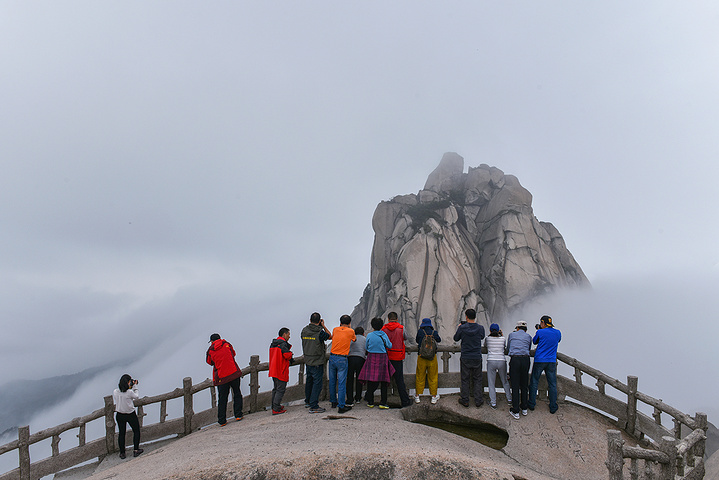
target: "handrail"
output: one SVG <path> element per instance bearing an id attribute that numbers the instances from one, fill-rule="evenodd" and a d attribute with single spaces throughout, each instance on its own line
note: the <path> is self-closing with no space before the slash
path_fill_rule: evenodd
<path id="1" fill-rule="evenodd" d="M 607 464 L 612 479 L 625 458 L 659 463 L 665 471 L 673 470 L 683 478 L 702 478 L 697 473 L 702 472 L 707 423 L 706 415 L 698 412 L 694 418 L 656 399 L 637 390 L 637 377 L 628 377 L 627 385 L 559 351 L 557 360 L 575 369 L 574 380 L 558 375 L 560 393 L 591 406 L 610 418 L 617 418 L 618 427 L 654 448 L 628 447 L 609 430 L 608 437 L 610 447 Z M 19 453 L 19 468 L 0 475 L 0 480 L 33 480 L 68 468 L 96 457 L 102 457 L 117 451 L 112 397 L 105 397 L 105 407 L 57 426 L 30 434 L 28 426 L 18 428 L 18 439 L 0 446 L 0 455 L 17 449 Z M 194 385 L 189 377 L 183 380 L 183 387 L 159 395 L 143 397 L 135 401 L 141 420 L 146 406 L 160 404 L 160 422 L 143 426 L 143 441 L 149 441 L 171 435 L 182 436 L 216 421 L 216 393 L 212 380 L 208 378 Z M 249 394 L 245 396 L 250 413 L 264 409 L 271 400 L 268 392 L 259 392 L 259 373 L 269 370 L 269 362 L 259 363 L 259 355 L 252 355 L 248 366 L 242 368 L 243 376 L 249 377 Z M 459 345 L 438 345 L 438 352 L 443 363 L 439 386 L 458 388 L 457 374 L 450 371 L 450 358 L 461 350 Z M 304 356 L 294 358 L 293 366 L 299 366 L 298 383 L 288 388 L 284 398 L 288 401 L 304 399 Z M 29 446 L 45 439 L 52 439 L 52 457 L 30 463 Z M 85 424 L 105 417 L 106 437 L 85 443 Z M 59 452 L 60 434 L 79 427 L 79 446 Z M 166 421 L 166 401 L 184 397 L 184 409 L 182 417 Z M 210 409 L 197 413 L 193 412 L 193 395 L 209 389 L 212 401 Z M 628 396 L 626 402 L 606 395 L 605 384 Z M 654 408 L 653 419 L 637 411 L 637 402 L 642 402 Z M 661 413 L 671 416 L 675 423 L 673 432 L 661 425 Z M 582 379 L 584 373 L 597 380 L 595 389 L 583 384 Z M 681 425 L 685 425 L 693 431 L 680 441 L 676 441 L 680 435 Z M 539 397 L 547 394 L 546 382 L 542 380 L 539 386 Z M 407 353 L 417 353 L 418 346 L 406 346 Z M 406 374 L 406 382 L 410 385 L 414 374 Z M 685 477 L 686 467 L 690 470 Z"/>

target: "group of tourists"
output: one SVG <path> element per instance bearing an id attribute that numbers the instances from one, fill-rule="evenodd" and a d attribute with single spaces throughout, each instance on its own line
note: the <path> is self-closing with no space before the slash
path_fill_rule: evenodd
<path id="1" fill-rule="evenodd" d="M 301 332 L 302 348 L 305 367 L 305 406 L 311 414 L 322 413 L 327 410 L 319 404 L 326 362 L 331 407 L 341 414 L 347 412 L 363 399 L 369 408 L 389 409 L 387 396 L 390 383 L 394 379 L 402 408 L 412 404 L 404 379 L 403 362 L 406 355 L 405 344 L 407 337 L 396 312 L 389 312 L 386 323 L 379 316 L 370 320 L 372 330 L 366 334 L 362 327 L 351 328 L 351 316 L 340 316 L 340 325 L 330 332 L 320 314 L 315 312 Z M 509 413 L 515 420 L 535 409 L 538 383 L 543 372 L 548 382 L 549 410 L 552 414 L 558 410 L 557 397 L 556 358 L 561 332 L 554 328 L 551 316 L 542 316 L 533 337 L 527 333 L 527 323 L 521 320 L 506 338 L 497 324 L 490 324 L 490 334 L 485 337 L 485 328 L 477 322 L 475 309 L 467 309 L 452 339 L 461 344 L 459 405 L 469 407 L 471 386 L 475 407 L 484 405 L 482 347 L 487 350 L 487 380 L 491 408 L 497 408 L 496 379 L 498 375 L 510 407 Z M 218 400 L 217 418 L 220 426 L 227 425 L 227 408 L 230 390 L 233 398 L 233 412 L 236 422 L 243 419 L 243 402 L 239 381 L 243 374 L 235 359 L 236 354 L 232 345 L 215 332 L 210 337 L 210 346 L 206 353 L 206 363 L 213 367 L 213 385 L 217 386 Z M 431 404 L 439 402 L 437 348 L 442 339 L 429 318 L 424 318 L 419 325 L 415 339 L 418 346 L 414 402 L 419 403 L 427 385 Z M 269 376 L 273 381 L 271 407 L 273 416 L 287 412 L 282 402 L 289 378 L 289 368 L 294 362 L 289 328 L 283 326 L 269 346 Z M 138 398 L 137 381 L 125 373 L 113 395 L 119 432 L 120 458 L 126 458 L 125 447 L 126 424 L 133 429 L 134 456 L 140 455 L 140 429 L 133 401 Z M 537 346 L 530 376 L 530 351 L 532 344 Z M 331 339 L 329 361 L 325 343 Z M 375 393 L 380 388 L 380 403 L 376 403 Z M 508 373 L 506 354 L 510 357 Z"/>

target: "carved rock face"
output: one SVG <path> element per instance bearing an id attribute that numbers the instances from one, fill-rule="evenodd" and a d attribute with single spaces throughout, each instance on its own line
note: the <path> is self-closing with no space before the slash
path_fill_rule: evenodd
<path id="1" fill-rule="evenodd" d="M 414 195 L 401 195 L 378 205 L 372 220 L 375 235 L 371 263 L 371 279 L 352 315 L 355 324 L 367 327 L 371 318 L 378 316 L 384 319 L 389 311 L 396 311 L 412 342 L 421 318 L 429 317 L 445 341 L 449 342 L 466 309 L 473 308 L 478 312 L 478 321 L 488 327 L 490 323 L 498 323 L 508 332 L 513 325 L 502 325 L 515 309 L 533 298 L 557 287 L 590 285 L 588 280 L 566 247 L 563 238 L 552 224 L 537 221 L 531 207 L 532 196 L 515 177 L 483 164 L 464 173 L 464 159 L 455 153 L 447 153 L 434 171 L 430 174 L 423 190 Z"/>

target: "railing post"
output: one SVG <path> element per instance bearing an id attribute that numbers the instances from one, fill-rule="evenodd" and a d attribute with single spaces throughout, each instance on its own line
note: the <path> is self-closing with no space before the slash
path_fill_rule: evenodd
<path id="1" fill-rule="evenodd" d="M 305 381 L 304 376 L 305 364 L 301 363 L 300 365 L 299 363 L 298 381 L 298 385 L 303 386 Z"/>
<path id="2" fill-rule="evenodd" d="M 59 451 L 59 444 L 61 439 L 59 435 L 60 434 L 56 435 L 53 435 L 51 441 L 51 456 L 54 457 L 58 456 L 60 452 Z"/>
<path id="3" fill-rule="evenodd" d="M 582 385 L 582 372 L 580 368 L 578 367 L 574 367 L 575 372 L 574 373 L 575 381 L 580 385 Z"/>
<path id="4" fill-rule="evenodd" d="M 259 377 L 258 366 L 260 362 L 259 359 L 259 355 L 252 355 L 250 358 L 250 385 L 249 383 L 250 391 L 250 413 L 258 412 L 258 404 L 259 382 Z"/>
<path id="5" fill-rule="evenodd" d="M 628 392 L 627 399 L 627 424 L 626 431 L 633 436 L 635 435 L 637 412 L 637 403 L 636 394 L 638 390 L 638 377 L 634 376 L 628 376 L 627 379 Z"/>
<path id="6" fill-rule="evenodd" d="M 707 414 L 702 412 L 697 412 L 695 415 L 695 420 L 700 428 L 704 431 L 706 437 L 708 426 L 708 421 Z M 705 454 L 706 438 L 704 438 L 697 443 L 697 447 L 695 453 L 697 457 L 703 458 Z"/>
<path id="7" fill-rule="evenodd" d="M 84 423 L 80 424 L 78 435 L 77 434 L 78 439 L 78 443 L 80 447 L 84 446 L 86 443 L 86 425 L 87 424 Z"/>
<path id="8" fill-rule="evenodd" d="M 623 440 L 621 434 L 618 430 L 607 430 L 608 450 L 608 455 L 606 465 L 609 472 L 609 480 L 623 480 Z"/>
<path id="9" fill-rule="evenodd" d="M 450 365 L 449 364 L 451 357 L 451 353 L 448 351 L 444 351 L 441 357 L 443 364 L 443 373 L 449 373 L 450 369 Z"/>
<path id="10" fill-rule="evenodd" d="M 668 436 L 663 436 L 660 442 L 659 447 L 660 451 L 664 452 L 668 457 L 670 461 L 666 464 L 661 464 L 661 475 L 662 480 L 674 480 L 676 472 L 677 461 L 676 440 L 674 437 Z"/>
<path id="11" fill-rule="evenodd" d="M 601 380 L 597 380 L 596 385 L 598 389 L 599 392 L 603 395 L 605 395 L 606 394 L 605 389 L 605 382 Z"/>
<path id="12" fill-rule="evenodd" d="M 159 423 L 164 423 L 168 415 L 167 414 L 167 401 L 163 399 L 160 403 Z"/>
<path id="13" fill-rule="evenodd" d="M 209 389 L 210 390 L 211 400 L 211 406 L 214 410 L 217 406 L 217 391 L 216 386 L 212 385 Z"/>
<path id="14" fill-rule="evenodd" d="M 30 434 L 29 431 L 29 426 L 18 427 L 18 446 L 19 460 L 20 480 L 30 480 L 30 464 L 29 441 Z"/>
<path id="15" fill-rule="evenodd" d="M 115 432 L 114 409 L 113 396 L 104 396 L 105 410 L 105 416 L 106 438 L 106 450 L 108 454 L 114 453 L 115 449 Z"/>
<path id="16" fill-rule="evenodd" d="M 186 435 L 192 433 L 192 419 L 194 415 L 193 407 L 192 382 L 191 377 L 184 377 L 183 380 L 184 413 L 184 434 Z"/>

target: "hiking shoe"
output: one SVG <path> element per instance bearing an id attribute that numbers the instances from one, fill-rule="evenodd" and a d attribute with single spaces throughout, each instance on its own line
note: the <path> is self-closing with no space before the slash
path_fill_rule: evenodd
<path id="1" fill-rule="evenodd" d="M 237 421 L 240 421 L 245 417 L 241 416 L 237 416 L 239 417 L 235 417 L 236 422 Z"/>
<path id="2" fill-rule="evenodd" d="M 497 405 L 495 404 L 490 404 L 490 406 L 492 409 L 496 409 L 497 407 Z"/>
<path id="3" fill-rule="evenodd" d="M 440 395 L 438 394 L 434 396 L 432 396 L 431 400 L 431 404 L 436 404 L 438 401 L 440 397 Z"/>
<path id="4" fill-rule="evenodd" d="M 391 408 L 387 405 L 379 405 L 379 408 L 382 409 L 388 409 Z"/>
<path id="5" fill-rule="evenodd" d="M 223 427 L 227 425 L 227 422 L 226 421 L 222 423 L 219 423 L 220 427 Z"/>
<path id="6" fill-rule="evenodd" d="M 340 414 L 345 413 L 351 410 L 353 408 L 350 406 L 344 406 L 346 407 L 342 407 L 338 408 L 338 413 Z"/>
<path id="7" fill-rule="evenodd" d="M 326 409 L 318 406 L 317 408 L 310 408 L 309 411 L 310 414 L 323 413 L 327 410 Z"/>
<path id="8" fill-rule="evenodd" d="M 527 416 L 528 415 L 528 411 L 527 409 L 523 409 L 522 411 L 521 409 L 521 412 L 523 416 Z"/>
<path id="9" fill-rule="evenodd" d="M 336 408 L 338 407 L 338 403 L 336 402 L 331 402 L 331 408 Z"/>
<path id="10" fill-rule="evenodd" d="M 373 403 L 369 403 L 366 405 L 370 408 L 374 408 L 375 405 Z"/>
<path id="11" fill-rule="evenodd" d="M 459 404 L 465 407 L 469 407 L 469 402 L 467 401 L 465 401 L 460 398 L 459 397 L 458 402 Z"/>
<path id="12" fill-rule="evenodd" d="M 304 405 L 305 408 L 310 408 L 310 403 L 307 403 L 307 401 Z"/>
<path id="13" fill-rule="evenodd" d="M 345 406 L 348 407 L 353 407 L 354 405 L 354 403 L 352 402 L 346 402 Z"/>
<path id="14" fill-rule="evenodd" d="M 420 397 L 419 395 L 415 395 L 415 400 L 414 398 L 415 403 L 419 404 L 421 402 Z"/>
<path id="15" fill-rule="evenodd" d="M 120 459 L 126 459 L 126 454 L 124 453 L 120 453 L 119 456 Z"/>
<path id="16" fill-rule="evenodd" d="M 272 410 L 272 415 L 277 415 L 282 414 L 287 412 L 288 411 L 284 408 L 283 407 L 280 411 Z"/>
<path id="17" fill-rule="evenodd" d="M 133 455 L 135 457 L 137 457 L 144 452 L 144 449 L 136 449 L 138 450 L 134 450 Z"/>
<path id="18" fill-rule="evenodd" d="M 519 413 L 517 413 L 510 411 L 510 415 L 515 419 L 519 419 L 520 417 Z"/>

